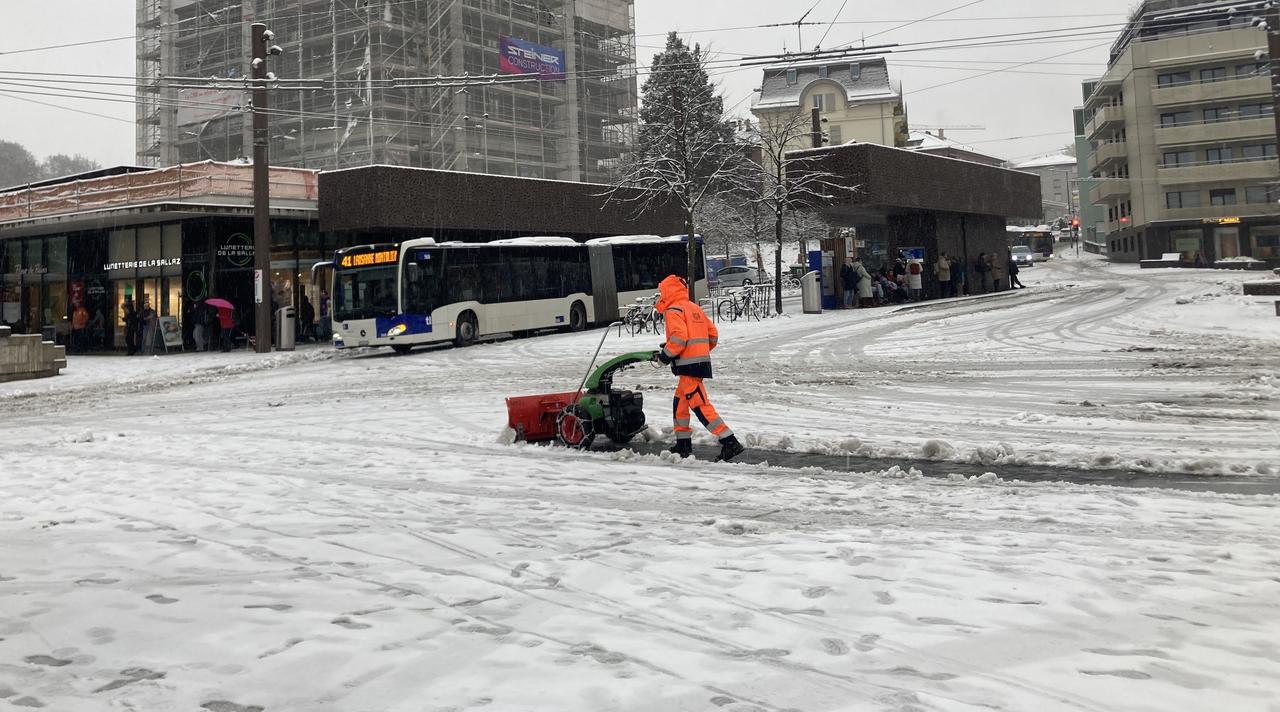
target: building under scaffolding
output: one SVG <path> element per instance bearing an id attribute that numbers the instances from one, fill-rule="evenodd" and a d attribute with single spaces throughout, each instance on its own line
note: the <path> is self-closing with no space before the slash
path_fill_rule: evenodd
<path id="1" fill-rule="evenodd" d="M 250 97 L 247 87 L 250 24 L 264 22 L 284 52 L 267 63 L 278 81 L 269 98 L 272 165 L 332 169 L 380 163 L 575 181 L 608 182 L 619 158 L 633 141 L 637 107 L 633 0 L 240 0 L 138 0 L 137 62 L 138 66 L 137 153 L 140 164 L 160 166 L 211 159 L 224 161 L 251 155 Z M 500 57 L 512 44 L 557 58 L 563 74 L 544 74 L 540 80 L 498 85 L 470 80 L 435 81 L 434 77 L 473 77 L 511 72 Z"/>

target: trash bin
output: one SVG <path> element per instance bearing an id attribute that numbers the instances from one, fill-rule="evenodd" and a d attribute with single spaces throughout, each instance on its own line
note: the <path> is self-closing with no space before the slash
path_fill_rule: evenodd
<path id="1" fill-rule="evenodd" d="M 295 309 L 291 306 L 284 306 L 277 311 L 276 325 L 277 331 L 276 338 L 277 350 L 286 351 L 291 351 L 295 349 L 296 324 Z"/>
<path id="2" fill-rule="evenodd" d="M 822 290 L 820 282 L 820 272 L 811 270 L 800 279 L 801 285 L 803 314 L 822 314 Z"/>

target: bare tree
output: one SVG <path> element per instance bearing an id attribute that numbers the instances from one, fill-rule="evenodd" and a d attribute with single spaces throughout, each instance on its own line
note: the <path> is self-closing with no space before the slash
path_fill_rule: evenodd
<path id="1" fill-rule="evenodd" d="M 774 284 L 782 285 L 782 250 L 785 232 L 785 218 L 792 213 L 813 210 L 841 196 L 856 191 L 856 186 L 845 184 L 840 177 L 819 167 L 820 156 L 803 151 L 789 151 L 789 147 L 811 132 L 810 118 L 805 114 L 769 116 L 751 128 L 752 141 L 759 149 L 760 157 L 749 161 L 752 177 L 741 184 L 751 192 L 751 199 L 773 215 L 775 249 Z M 775 308 L 778 314 L 782 312 L 781 288 L 775 291 Z"/>
<path id="2" fill-rule="evenodd" d="M 736 189 L 742 182 L 744 157 L 731 140 L 726 140 L 723 127 L 689 122 L 688 118 L 697 112 L 703 112 L 709 107 L 697 105 L 677 91 L 672 95 L 673 117 L 669 124 L 645 126 L 650 138 L 650 146 L 661 145 L 662 152 L 639 151 L 627 162 L 613 188 L 606 193 L 609 201 L 635 202 L 638 213 L 658 204 L 673 202 L 679 205 L 685 217 L 688 246 L 687 275 L 691 300 L 695 300 L 696 251 L 695 228 L 699 211 L 707 201 Z M 718 95 L 714 100 L 716 108 L 721 105 Z"/>

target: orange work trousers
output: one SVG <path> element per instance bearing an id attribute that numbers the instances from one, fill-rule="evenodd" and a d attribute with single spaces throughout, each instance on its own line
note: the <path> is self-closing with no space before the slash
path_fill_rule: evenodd
<path id="1" fill-rule="evenodd" d="M 720 417 L 707 397 L 703 379 L 690 376 L 680 375 L 673 403 L 675 434 L 677 440 L 692 440 L 692 432 L 690 414 L 696 415 L 700 422 L 719 440 L 734 434 Z"/>

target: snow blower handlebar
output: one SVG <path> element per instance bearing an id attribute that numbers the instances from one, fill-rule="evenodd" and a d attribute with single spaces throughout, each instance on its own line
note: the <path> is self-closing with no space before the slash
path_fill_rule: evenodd
<path id="1" fill-rule="evenodd" d="M 575 401 L 580 397 L 587 381 L 590 377 L 597 359 L 610 330 L 614 327 L 622 325 L 622 321 L 617 321 L 608 325 L 605 329 L 601 339 L 580 384 L 576 390 Z"/>

